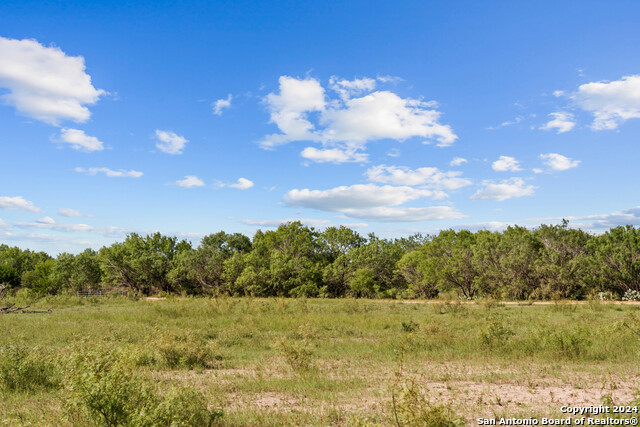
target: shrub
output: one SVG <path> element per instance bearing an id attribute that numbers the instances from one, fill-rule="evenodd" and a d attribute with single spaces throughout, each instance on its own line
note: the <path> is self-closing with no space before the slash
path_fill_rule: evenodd
<path id="1" fill-rule="evenodd" d="M 488 347 L 494 347 L 503 346 L 507 344 L 509 340 L 515 333 L 503 325 L 503 323 L 497 316 L 489 319 L 490 320 L 486 328 L 482 330 L 480 334 L 481 342 Z"/>
<path id="2" fill-rule="evenodd" d="M 59 384 L 54 364 L 49 361 L 46 357 L 41 355 L 39 348 L 35 347 L 30 349 L 24 347 L 13 345 L 9 345 L 0 349 L 0 387 L 8 391 L 25 391 L 29 392 L 38 389 L 50 389 L 57 388 Z"/>
<path id="3" fill-rule="evenodd" d="M 72 355 L 69 374 L 68 398 L 65 403 L 69 420 L 73 423 L 86 425 L 90 423 L 109 426 L 131 425 L 138 426 L 155 426 L 159 425 L 182 426 L 210 426 L 223 414 L 219 411 L 209 411 L 202 395 L 190 389 L 174 389 L 165 395 L 160 394 L 158 385 L 135 373 L 120 354 L 113 351 L 104 352 L 86 351 Z"/>
<path id="4" fill-rule="evenodd" d="M 276 343 L 276 347 L 287 362 L 295 371 L 309 371 L 313 366 L 312 360 L 313 354 L 313 345 L 305 338 L 296 340 L 292 339 L 281 339 Z"/>
<path id="5" fill-rule="evenodd" d="M 401 323 L 403 331 L 408 333 L 416 331 L 419 329 L 419 324 L 415 323 L 412 319 L 407 322 L 403 322 Z"/>
<path id="6" fill-rule="evenodd" d="M 167 367 L 171 369 L 180 368 L 190 369 L 199 368 L 213 368 L 220 364 L 221 357 L 214 352 L 212 347 L 204 340 L 192 333 L 186 333 L 174 334 L 166 333 L 160 333 L 154 345 L 158 352 L 160 361 Z"/>
<path id="7" fill-rule="evenodd" d="M 424 391 L 417 386 L 415 379 L 411 379 L 396 385 L 392 396 L 393 414 L 397 425 L 402 426 L 426 426 L 449 427 L 463 426 L 465 420 L 455 413 L 450 405 L 433 403 L 427 397 Z"/>

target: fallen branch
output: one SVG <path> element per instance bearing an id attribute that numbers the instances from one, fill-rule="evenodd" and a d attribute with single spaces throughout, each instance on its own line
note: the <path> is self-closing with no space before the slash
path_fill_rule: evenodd
<path id="1" fill-rule="evenodd" d="M 20 313 L 27 314 L 50 313 L 51 309 L 45 310 L 47 311 L 39 310 L 25 310 L 31 306 L 18 307 L 14 307 L 15 303 L 5 307 L 0 307 L 0 314 Z"/>

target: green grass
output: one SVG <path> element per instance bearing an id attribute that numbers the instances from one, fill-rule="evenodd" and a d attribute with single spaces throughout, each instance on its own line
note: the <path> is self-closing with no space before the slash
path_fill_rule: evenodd
<path id="1" fill-rule="evenodd" d="M 34 309 L 53 309 L 47 314 L 0 314 L 0 425 L 81 425 L 90 421 L 102 426 L 100 419 L 76 412 L 83 398 L 70 384 L 83 384 L 77 375 L 79 367 L 77 357 L 90 354 L 118 354 L 118 366 L 149 386 L 155 402 L 172 402 L 163 392 L 180 388 L 199 395 L 211 411 L 222 410 L 224 415 L 212 423 L 223 425 L 395 425 L 392 395 L 403 397 L 396 411 L 402 424 L 448 415 L 453 420 L 492 417 L 497 414 L 559 415 L 559 406 L 583 399 L 595 405 L 608 396 L 619 402 L 632 400 L 640 370 L 640 311 L 638 306 L 599 304 L 520 305 L 491 302 L 472 304 L 446 303 L 403 303 L 394 301 L 221 298 L 171 298 L 154 302 L 121 298 L 96 301 L 62 297 L 29 302 Z M 70 410 L 69 395 L 80 403 Z M 24 385 L 14 373 L 23 371 Z"/>

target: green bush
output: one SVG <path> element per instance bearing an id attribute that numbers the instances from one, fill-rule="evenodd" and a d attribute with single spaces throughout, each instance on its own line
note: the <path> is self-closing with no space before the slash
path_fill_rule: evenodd
<path id="1" fill-rule="evenodd" d="M 305 338 L 301 339 L 281 339 L 276 343 L 276 347 L 287 362 L 295 371 L 307 371 L 312 369 L 313 365 L 312 361 L 313 357 L 313 346 L 308 339 Z"/>
<path id="2" fill-rule="evenodd" d="M 156 426 L 160 425 L 173 426 L 209 426 L 222 416 L 222 412 L 209 410 L 202 395 L 190 389 L 173 389 L 167 394 L 161 394 L 158 385 L 136 373 L 121 354 L 113 351 L 86 351 L 73 355 L 70 365 L 67 392 L 68 398 L 64 404 L 71 424 L 110 426 Z"/>
<path id="3" fill-rule="evenodd" d="M 429 400 L 424 392 L 416 383 L 415 379 L 411 379 L 395 386 L 392 397 L 392 412 L 397 425 L 411 427 L 416 426 L 451 427 L 464 426 L 464 419 L 455 413 L 450 405 L 433 403 Z"/>
<path id="4" fill-rule="evenodd" d="M 482 344 L 490 348 L 493 348 L 506 345 L 514 334 L 509 328 L 505 327 L 501 319 L 495 316 L 490 318 L 487 325 L 480 333 L 480 337 Z"/>
<path id="5" fill-rule="evenodd" d="M 40 389 L 51 389 L 59 387 L 59 383 L 54 364 L 49 361 L 47 357 L 42 355 L 38 347 L 29 348 L 13 345 L 9 345 L 0 349 L 0 387 L 7 391 L 24 391 L 28 392 Z"/>
<path id="6" fill-rule="evenodd" d="M 211 345 L 204 340 L 193 333 L 168 333 L 160 333 L 154 345 L 159 355 L 159 360 L 167 367 L 171 369 L 180 368 L 188 369 L 203 368 L 214 368 L 218 366 L 222 358 L 215 353 Z"/>

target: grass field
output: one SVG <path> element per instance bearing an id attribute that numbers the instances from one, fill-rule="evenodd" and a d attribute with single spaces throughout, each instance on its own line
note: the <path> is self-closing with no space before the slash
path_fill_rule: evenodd
<path id="1" fill-rule="evenodd" d="M 32 309 L 51 309 L 50 313 L 0 315 L 0 424 L 5 425 L 108 425 L 108 412 L 137 411 L 125 405 L 144 406 L 147 412 L 126 418 L 129 424 L 148 425 L 167 423 L 181 424 L 256 425 L 475 425 L 475 418 L 561 416 L 561 405 L 597 405 L 603 402 L 629 403 L 640 386 L 640 306 L 593 303 L 507 304 L 492 301 L 464 304 L 457 302 L 406 302 L 370 300 L 242 299 L 169 298 L 165 300 L 112 299 L 99 301 L 59 297 L 33 302 Z M 182 407 L 203 417 L 189 418 L 180 412 Z"/>

